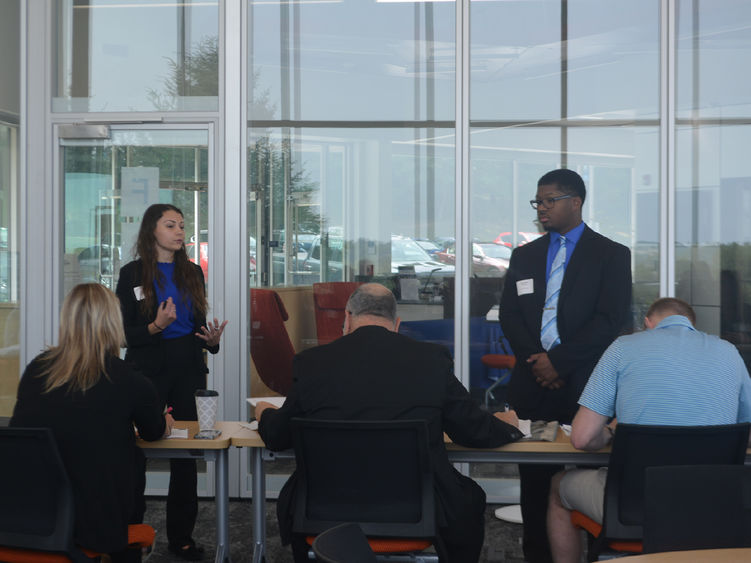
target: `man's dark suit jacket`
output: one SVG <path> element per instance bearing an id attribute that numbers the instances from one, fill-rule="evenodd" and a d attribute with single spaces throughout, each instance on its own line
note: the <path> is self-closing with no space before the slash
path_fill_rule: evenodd
<path id="1" fill-rule="evenodd" d="M 142 285 L 142 264 L 140 259 L 124 265 L 120 271 L 116 292 L 120 301 L 124 322 L 124 327 L 127 344 L 127 350 L 125 359 L 136 367 L 145 375 L 153 378 L 161 372 L 164 362 L 168 360 L 162 352 L 161 347 L 162 338 L 160 332 L 152 335 L 148 331 L 148 324 L 156 318 L 158 304 L 157 302 L 147 316 L 143 314 L 135 289 Z M 219 351 L 219 345 L 212 347 L 206 346 L 204 340 L 194 336 L 195 345 L 193 349 L 194 361 L 198 375 L 202 375 L 208 372 L 202 349 L 206 349 L 214 355 Z M 201 327 L 206 325 L 205 315 L 200 315 L 194 309 L 194 332 L 201 332 Z M 203 280 L 203 274 L 200 266 L 193 264 L 195 274 Z"/>
<path id="2" fill-rule="evenodd" d="M 585 227 L 566 268 L 559 297 L 557 322 L 561 344 L 549 351 L 548 356 L 565 385 L 557 390 L 546 389 L 537 384 L 527 360 L 531 354 L 544 352 L 540 339 L 540 330 L 546 291 L 546 263 L 550 238 L 549 234 L 514 250 L 510 262 L 500 306 L 500 322 L 517 360 L 509 386 L 508 399 L 520 417 L 538 420 L 556 420 L 566 423 L 571 421 L 577 409 L 577 401 L 597 361 L 613 340 L 630 326 L 631 278 L 630 253 L 629 249 Z"/>
<path id="3" fill-rule="evenodd" d="M 449 462 L 443 440 L 444 431 L 457 443 L 472 447 L 494 447 L 519 439 L 522 434 L 514 427 L 502 422 L 478 407 L 453 373 L 453 362 L 448 350 L 442 346 L 418 341 L 377 326 L 365 326 L 329 344 L 304 351 L 295 357 L 293 371 L 293 388 L 281 409 L 264 411 L 259 424 L 259 431 L 267 447 L 275 451 L 291 448 L 290 420 L 294 417 L 323 419 L 367 420 L 423 419 L 427 421 L 435 483 L 439 526 L 460 527 L 476 520 L 476 515 L 484 510 L 485 494 L 475 482 L 457 472 Z M 294 500 L 296 477 L 294 473 L 279 494 L 278 511 L 283 543 L 288 543 L 291 537 L 291 517 Z"/>

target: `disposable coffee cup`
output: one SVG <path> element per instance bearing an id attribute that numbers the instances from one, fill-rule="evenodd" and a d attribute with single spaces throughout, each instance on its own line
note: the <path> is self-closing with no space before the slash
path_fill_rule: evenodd
<path id="1" fill-rule="evenodd" d="M 213 429 L 215 425 L 218 407 L 218 392 L 214 390 L 195 390 L 195 397 L 198 421 L 200 431 Z"/>

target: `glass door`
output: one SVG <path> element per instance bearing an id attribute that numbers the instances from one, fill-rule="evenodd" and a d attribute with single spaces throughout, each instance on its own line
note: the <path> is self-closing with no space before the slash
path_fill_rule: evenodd
<path id="1" fill-rule="evenodd" d="M 62 255 L 61 300 L 76 284 L 90 282 L 100 283 L 114 290 L 121 266 L 134 259 L 134 247 L 143 214 L 147 207 L 156 203 L 168 203 L 180 208 L 185 218 L 186 236 L 186 249 L 190 258 L 202 268 L 205 279 L 208 283 L 210 247 L 209 228 L 209 195 L 212 165 L 211 126 L 153 126 L 61 125 L 57 127 L 63 219 L 61 246 Z M 148 493 L 165 494 L 168 482 L 168 466 L 166 460 L 149 460 Z M 199 474 L 199 487 L 205 491 L 211 482 L 204 466 Z M 214 385 L 221 385 L 220 378 L 216 378 Z"/>

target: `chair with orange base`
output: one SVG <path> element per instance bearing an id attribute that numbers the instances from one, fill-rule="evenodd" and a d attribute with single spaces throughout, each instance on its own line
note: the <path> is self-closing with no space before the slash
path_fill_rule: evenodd
<path id="1" fill-rule="evenodd" d="M 75 513 L 72 487 L 50 429 L 46 428 L 0 428 L 0 456 L 4 461 L 0 466 L 0 560 L 7 563 L 80 563 L 98 561 L 103 554 L 75 545 L 73 538 Z M 155 530 L 145 523 L 128 526 L 128 543 L 135 548 L 147 548 L 154 544 Z"/>
<path id="2" fill-rule="evenodd" d="M 603 525 L 598 523 L 577 511 L 572 511 L 571 520 L 574 525 L 585 530 L 593 537 L 588 552 L 588 561 L 597 561 L 602 552 L 608 550 L 633 553 L 643 552 L 642 544 L 645 500 L 645 472 L 648 467 L 684 465 L 707 465 L 744 464 L 751 423 L 738 424 L 714 426 L 655 426 L 624 424 L 617 424 L 609 461 L 605 489 Z"/>
<path id="3" fill-rule="evenodd" d="M 313 294 L 318 345 L 328 343 L 342 336 L 342 329 L 344 321 L 346 304 L 351 294 L 360 286 L 362 282 L 322 282 L 313 284 Z"/>
<path id="4" fill-rule="evenodd" d="M 313 545 L 317 535 L 342 523 L 357 523 L 365 534 L 372 551 L 380 556 L 389 554 L 401 561 L 437 561 L 444 551 L 436 530 L 433 476 L 428 446 L 427 425 L 424 420 L 370 421 L 313 420 L 295 418 L 291 424 L 296 463 L 297 489 L 293 512 L 293 532 L 306 535 L 308 545 Z M 426 551 L 432 544 L 436 553 Z"/>

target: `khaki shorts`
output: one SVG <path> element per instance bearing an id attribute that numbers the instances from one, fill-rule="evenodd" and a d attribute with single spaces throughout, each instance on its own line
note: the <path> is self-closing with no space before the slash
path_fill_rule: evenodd
<path id="1" fill-rule="evenodd" d="M 598 523 L 602 523 L 603 519 L 604 492 L 607 475 L 607 467 L 597 469 L 574 469 L 566 472 L 560 483 L 560 498 L 564 507 L 581 512 Z"/>

